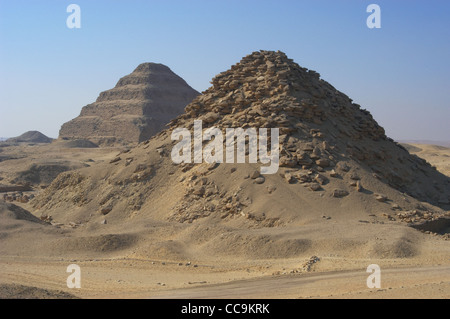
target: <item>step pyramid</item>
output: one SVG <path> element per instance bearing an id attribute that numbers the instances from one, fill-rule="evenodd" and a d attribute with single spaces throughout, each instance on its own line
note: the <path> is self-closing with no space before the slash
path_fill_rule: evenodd
<path id="1" fill-rule="evenodd" d="M 80 115 L 76 118 L 62 125 L 59 135 L 60 139 L 88 139 L 98 144 L 123 144 L 136 143 L 146 140 L 163 129 L 165 125 L 169 121 L 183 112 L 185 106 L 195 98 L 199 93 L 193 89 L 181 78 L 174 73 L 165 65 L 153 63 L 142 63 L 132 73 L 120 79 L 114 88 L 101 93 L 95 102 L 82 108 Z"/>

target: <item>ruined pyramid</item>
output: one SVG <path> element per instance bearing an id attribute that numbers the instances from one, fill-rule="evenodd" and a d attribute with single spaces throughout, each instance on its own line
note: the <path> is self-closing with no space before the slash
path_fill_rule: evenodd
<path id="1" fill-rule="evenodd" d="M 153 63 L 142 63 L 132 73 L 120 79 L 114 88 L 101 93 L 95 102 L 82 108 L 80 115 L 76 118 L 62 125 L 58 136 L 63 139 L 87 139 L 97 144 L 119 144 L 136 143 L 146 140 L 164 128 L 166 123 L 183 112 L 185 106 L 195 98 L 199 93 L 193 89 L 181 78 L 174 73 L 165 65 Z"/>
<path id="2" fill-rule="evenodd" d="M 7 139 L 6 142 L 15 143 L 19 143 L 23 142 L 30 143 L 51 143 L 53 139 L 46 136 L 40 132 L 38 131 L 28 131 L 17 137 Z"/>
<path id="3" fill-rule="evenodd" d="M 301 67 L 281 52 L 261 51 L 252 53 L 212 80 L 212 86 L 191 102 L 182 114 L 170 122 L 169 127 L 136 147 L 119 154 L 108 163 L 61 174 L 32 203 L 39 213 L 50 215 L 60 223 L 74 223 L 87 230 L 125 234 L 142 234 L 147 240 L 140 241 L 133 253 L 140 256 L 154 255 L 163 250 L 181 258 L 190 258 L 179 251 L 209 254 L 238 254 L 260 258 L 286 258 L 318 251 L 355 253 L 359 251 L 377 257 L 401 257 L 414 255 L 416 238 L 406 225 L 415 226 L 449 218 L 450 179 L 388 137 L 369 113 L 321 78 L 318 73 Z M 172 139 L 172 132 L 183 127 L 193 132 L 194 120 L 202 120 L 203 131 L 214 127 L 224 131 L 228 128 L 279 128 L 279 168 L 276 174 L 260 175 L 261 163 L 187 163 L 175 164 L 171 157 L 172 151 L 179 141 Z M 383 232 L 389 233 L 389 241 L 383 242 L 378 240 Z M 212 141 L 203 140 L 204 150 Z M 392 228 L 399 235 L 392 239 Z M 179 247 L 191 247 L 185 251 Z"/>

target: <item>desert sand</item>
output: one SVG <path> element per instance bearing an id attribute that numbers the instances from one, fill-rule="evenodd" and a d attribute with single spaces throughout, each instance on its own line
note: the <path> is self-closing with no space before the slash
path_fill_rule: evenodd
<path id="1" fill-rule="evenodd" d="M 408 150 L 412 154 L 414 154 L 424 159 L 432 165 L 436 167 L 439 171 L 448 176 L 450 176 L 450 148 L 438 145 L 428 144 L 403 144 Z"/>
<path id="2" fill-rule="evenodd" d="M 75 147 L 60 139 L 44 145 L 15 145 L 1 148 L 0 176 L 2 185 L 31 184 L 32 191 L 10 191 L 0 203 L 0 296 L 82 298 L 450 298 L 450 260 L 449 227 L 450 184 L 445 162 L 448 149 L 433 150 L 424 146 L 403 146 L 388 138 L 369 113 L 322 79 L 317 73 L 300 67 L 281 52 L 262 51 L 253 53 L 213 79 L 211 87 L 187 106 L 184 113 L 169 123 L 169 127 L 152 138 L 132 147 Z M 171 160 L 171 149 L 177 143 L 171 139 L 171 133 L 177 126 L 192 129 L 193 119 L 202 119 L 205 127 L 280 127 L 280 168 L 276 174 L 261 176 L 260 163 L 176 164 Z M 70 289 L 66 287 L 67 267 L 72 263 L 81 267 L 81 289 Z M 372 263 L 381 267 L 381 288 L 367 288 L 367 269 Z M 68 168 L 58 174 L 47 167 L 24 174 L 34 164 L 43 165 L 49 161 Z M 23 194 L 32 193 L 35 198 L 23 200 Z"/>

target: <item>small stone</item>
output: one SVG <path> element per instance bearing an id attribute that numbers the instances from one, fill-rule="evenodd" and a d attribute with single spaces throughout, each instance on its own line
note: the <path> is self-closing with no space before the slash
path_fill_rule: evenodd
<path id="1" fill-rule="evenodd" d="M 133 160 L 133 158 L 126 158 L 126 162 L 125 165 L 127 166 L 131 164 Z"/>
<path id="2" fill-rule="evenodd" d="M 204 116 L 203 121 L 206 123 L 212 123 L 219 119 L 219 114 L 218 114 L 214 112 L 210 112 L 208 113 Z"/>
<path id="3" fill-rule="evenodd" d="M 102 208 L 100 211 L 100 213 L 103 215 L 107 215 L 110 211 L 111 213 L 112 208 L 110 207 L 104 207 L 106 208 Z"/>
<path id="4" fill-rule="evenodd" d="M 387 199 L 387 196 L 380 194 L 375 194 L 375 199 L 380 202 L 384 202 L 387 201 L 388 197 Z"/>
<path id="5" fill-rule="evenodd" d="M 345 190 L 339 189 L 335 189 L 333 192 L 333 197 L 339 198 L 344 197 L 350 194 L 349 193 L 349 192 Z"/>
<path id="6" fill-rule="evenodd" d="M 290 173 L 285 173 L 284 176 L 285 180 L 290 184 L 294 183 L 295 179 L 293 175 Z"/>
<path id="7" fill-rule="evenodd" d="M 298 180 L 302 182 L 303 183 L 307 182 L 311 182 L 312 181 L 311 177 L 307 174 L 297 174 L 296 176 Z"/>
<path id="8" fill-rule="evenodd" d="M 205 192 L 205 188 L 203 186 L 199 186 L 195 188 L 194 187 L 193 194 L 195 195 L 202 196 Z"/>
<path id="9" fill-rule="evenodd" d="M 309 188 L 313 191 L 317 191 L 321 189 L 321 185 L 317 183 L 311 183 L 310 185 L 309 183 Z"/>
<path id="10" fill-rule="evenodd" d="M 107 224 L 107 220 L 105 219 L 104 219 L 99 223 L 104 225 L 105 224 Z"/>
<path id="11" fill-rule="evenodd" d="M 317 174 L 315 178 L 313 179 L 321 185 L 323 185 L 327 183 L 328 182 L 328 178 L 323 175 L 319 174 Z"/>
<path id="12" fill-rule="evenodd" d="M 208 164 L 207 168 L 209 171 L 213 170 L 219 166 L 219 163 L 215 162 L 217 163 L 212 163 Z"/>
<path id="13" fill-rule="evenodd" d="M 279 166 L 282 167 L 288 167 L 292 168 L 296 166 L 297 165 L 297 161 L 295 159 L 284 156 L 279 159 Z"/>
<path id="14" fill-rule="evenodd" d="M 329 160 L 325 158 L 321 158 L 316 161 L 316 163 L 317 165 L 323 168 L 328 167 L 330 164 Z"/>
<path id="15" fill-rule="evenodd" d="M 269 194 L 273 193 L 276 189 L 277 188 L 273 185 L 269 185 L 271 186 L 267 186 L 267 190 Z"/>
<path id="16" fill-rule="evenodd" d="M 261 177 L 257 177 L 255 180 L 255 183 L 258 184 L 263 184 L 265 182 L 265 178 L 263 176 L 259 176 Z"/>
<path id="17" fill-rule="evenodd" d="M 337 177 L 338 176 L 337 172 L 333 169 L 332 171 L 331 169 L 330 176 L 333 177 Z"/>
<path id="18" fill-rule="evenodd" d="M 350 169 L 350 165 L 349 167 L 346 163 L 342 162 L 340 162 L 336 165 L 337 167 L 337 168 L 345 172 L 348 172 Z"/>
<path id="19" fill-rule="evenodd" d="M 117 157 L 113 159 L 110 161 L 110 164 L 115 163 L 121 160 L 121 158 L 119 157 Z"/>
<path id="20" fill-rule="evenodd" d="M 359 193 L 360 192 L 363 190 L 363 186 L 362 188 L 361 184 L 359 180 L 356 182 L 356 189 Z"/>

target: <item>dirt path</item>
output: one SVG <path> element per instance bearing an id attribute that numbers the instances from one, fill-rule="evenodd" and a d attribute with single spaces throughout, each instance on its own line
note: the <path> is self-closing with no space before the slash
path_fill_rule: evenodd
<path id="1" fill-rule="evenodd" d="M 37 296 L 48 296 L 53 291 L 64 292 L 82 298 L 95 298 L 178 299 L 211 299 L 230 298 L 234 299 L 245 298 L 251 299 L 333 298 L 450 298 L 450 264 L 446 263 L 434 266 L 426 265 L 397 265 L 381 267 L 381 289 L 369 289 L 366 284 L 369 275 L 362 264 L 354 265 L 352 270 L 331 271 L 325 270 L 307 273 L 279 275 L 271 275 L 272 269 L 261 272 L 260 267 L 243 268 L 239 266 L 232 267 L 228 266 L 218 267 L 203 265 L 196 267 L 180 266 L 176 263 L 143 261 L 127 259 L 109 260 L 64 260 L 12 257 L 3 256 L 0 260 L 0 295 L 9 296 L 13 292 L 19 291 L 15 285 L 21 285 L 39 289 Z M 72 263 L 78 264 L 82 270 L 82 289 L 68 289 L 66 285 L 66 266 Z M 33 290 L 20 288 L 23 294 Z M 23 298 L 34 297 L 23 295 Z"/>
<path id="2" fill-rule="evenodd" d="M 232 282 L 223 284 L 173 290 L 153 295 L 152 298 L 181 298 L 192 299 L 210 298 L 214 299 L 223 298 L 267 298 L 271 299 L 278 298 L 450 298 L 450 266 L 438 266 L 434 267 L 387 269 L 381 269 L 381 289 L 369 289 L 365 283 L 369 274 L 362 271 L 353 271 L 318 273 L 271 277 Z"/>

